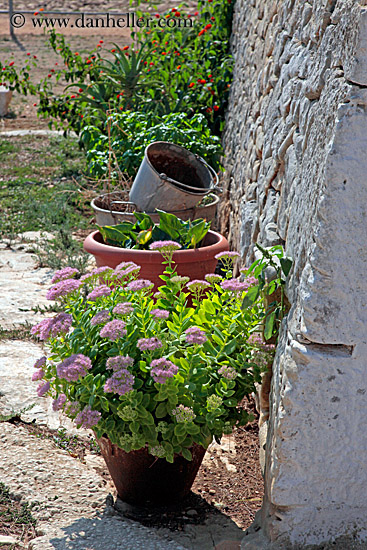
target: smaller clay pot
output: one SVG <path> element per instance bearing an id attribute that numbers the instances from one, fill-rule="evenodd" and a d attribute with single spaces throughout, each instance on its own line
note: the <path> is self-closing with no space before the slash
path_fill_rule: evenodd
<path id="1" fill-rule="evenodd" d="M 98 441 L 102 454 L 114 483 L 119 497 L 127 503 L 139 505 L 148 505 L 167 504 L 181 500 L 189 493 L 205 454 L 206 450 L 195 443 L 190 449 L 193 457 L 192 461 L 188 461 L 180 455 L 175 455 L 174 462 L 170 463 L 163 459 L 152 456 L 146 448 L 128 453 L 112 443 L 108 438 L 102 437 Z"/>

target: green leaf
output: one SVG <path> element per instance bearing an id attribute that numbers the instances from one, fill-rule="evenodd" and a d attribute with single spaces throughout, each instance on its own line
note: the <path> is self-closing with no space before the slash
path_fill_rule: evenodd
<path id="1" fill-rule="evenodd" d="M 237 341 L 235 337 L 234 339 L 229 342 L 223 347 L 222 352 L 228 355 L 231 355 L 235 350 L 237 346 Z"/>
<path id="2" fill-rule="evenodd" d="M 213 305 L 210 299 L 204 299 L 201 304 L 204 310 L 209 313 L 211 314 L 215 314 L 216 313 L 216 309 Z"/>
<path id="3" fill-rule="evenodd" d="M 174 430 L 174 434 L 176 435 L 176 437 L 186 436 L 186 425 L 183 423 L 179 423 L 175 426 Z"/>
<path id="4" fill-rule="evenodd" d="M 199 433 L 200 431 L 200 427 L 193 423 L 188 423 L 186 429 L 187 429 L 187 433 L 191 435 L 195 435 Z"/>
<path id="5" fill-rule="evenodd" d="M 152 230 L 145 230 L 138 233 L 138 234 L 136 238 L 136 242 L 141 245 L 144 245 L 148 243 L 152 236 Z"/>
<path id="6" fill-rule="evenodd" d="M 157 407 L 155 413 L 156 418 L 162 418 L 166 416 L 167 412 L 167 403 L 165 402 L 161 402 Z"/>
<path id="7" fill-rule="evenodd" d="M 251 287 L 250 287 L 242 303 L 242 309 L 245 309 L 252 305 L 257 299 L 259 295 L 259 290 L 260 292 L 259 286 L 253 286 Z"/>
<path id="8" fill-rule="evenodd" d="M 280 258 L 280 262 L 283 272 L 287 278 L 293 263 L 291 259 L 286 257 L 284 258 Z"/>
<path id="9" fill-rule="evenodd" d="M 265 340 L 269 340 L 271 337 L 273 333 L 273 330 L 275 318 L 275 312 L 272 312 L 271 314 L 266 317 L 265 327 L 264 332 L 264 336 Z"/>
<path id="10" fill-rule="evenodd" d="M 185 448 L 183 448 L 182 451 L 182 455 L 186 460 L 191 461 L 192 459 L 192 454 L 189 449 Z"/>

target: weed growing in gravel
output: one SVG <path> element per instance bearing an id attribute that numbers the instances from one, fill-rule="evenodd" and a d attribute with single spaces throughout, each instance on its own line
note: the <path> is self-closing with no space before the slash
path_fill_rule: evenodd
<path id="1" fill-rule="evenodd" d="M 57 270 L 67 266 L 76 267 L 81 274 L 86 271 L 89 259 L 88 255 L 83 250 L 82 243 L 73 238 L 71 234 L 71 228 L 57 228 L 55 235 L 52 239 L 43 239 L 40 244 L 34 248 L 35 253 L 38 260 L 39 267 L 49 267 Z"/>
<path id="2" fill-rule="evenodd" d="M 12 494 L 9 489 L 4 483 L 0 482 L 0 534 L 11 536 L 23 542 L 27 542 L 35 537 L 35 529 L 36 521 L 32 514 L 32 506 L 27 503 L 20 502 L 19 499 Z M 10 550 L 17 547 L 7 545 L 6 548 Z"/>

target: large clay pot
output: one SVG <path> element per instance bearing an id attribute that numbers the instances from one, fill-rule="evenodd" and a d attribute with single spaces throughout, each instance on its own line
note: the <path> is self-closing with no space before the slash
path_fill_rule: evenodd
<path id="1" fill-rule="evenodd" d="M 98 267 L 107 266 L 114 268 L 120 263 L 126 261 L 132 261 L 141 267 L 139 277 L 143 279 L 150 279 L 154 284 L 156 289 L 163 284 L 159 276 L 164 271 L 164 267 L 162 263 L 162 256 L 158 251 L 125 249 L 105 244 L 99 231 L 95 231 L 88 236 L 84 242 L 84 249 L 95 256 L 96 262 Z M 173 257 L 179 275 L 188 276 L 192 279 L 203 279 L 205 274 L 214 272 L 217 262 L 214 256 L 220 252 L 229 250 L 229 244 L 226 238 L 214 231 L 209 231 L 204 240 L 203 246 L 195 249 L 181 250 L 174 252 Z"/>
<path id="2" fill-rule="evenodd" d="M 120 498 L 124 501 L 132 504 L 145 505 L 166 504 L 183 499 L 189 492 L 196 476 L 206 451 L 203 447 L 194 444 L 191 448 L 193 458 L 190 462 L 180 455 L 175 455 L 174 462 L 169 464 L 165 459 L 160 459 L 149 454 L 148 449 L 144 448 L 137 451 L 126 452 L 110 442 L 108 438 L 102 437 L 98 442 L 103 456 Z"/>

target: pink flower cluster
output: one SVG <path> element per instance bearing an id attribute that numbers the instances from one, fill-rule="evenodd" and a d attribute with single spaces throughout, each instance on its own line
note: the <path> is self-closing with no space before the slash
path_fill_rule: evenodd
<path id="1" fill-rule="evenodd" d="M 96 326 L 104 323 L 107 322 L 110 317 L 110 312 L 107 310 L 103 310 L 99 312 L 94 316 L 92 317 L 90 322 L 92 326 Z"/>
<path id="2" fill-rule="evenodd" d="M 75 422 L 78 426 L 88 429 L 91 428 L 97 424 L 101 418 L 101 413 L 98 411 L 92 410 L 90 406 L 87 406 L 81 411 L 76 415 Z"/>
<path id="3" fill-rule="evenodd" d="M 120 369 L 127 368 L 132 366 L 134 362 L 133 358 L 129 356 L 114 356 L 116 357 L 111 357 L 108 359 L 106 364 L 107 368 L 112 370 L 115 372 L 119 371 Z"/>
<path id="4" fill-rule="evenodd" d="M 223 365 L 218 371 L 218 373 L 228 380 L 234 380 L 238 375 L 237 371 L 232 367 L 228 365 Z"/>
<path id="5" fill-rule="evenodd" d="M 52 405 L 53 411 L 55 411 L 62 410 L 67 400 L 67 399 L 66 395 L 62 393 L 54 400 L 53 401 Z"/>
<path id="6" fill-rule="evenodd" d="M 47 383 L 41 384 L 39 385 L 37 389 L 37 393 L 38 397 L 43 397 L 50 389 L 50 382 L 45 382 Z"/>
<path id="7" fill-rule="evenodd" d="M 202 292 L 211 286 L 210 283 L 204 280 L 193 280 L 186 284 L 188 289 L 192 292 L 196 293 L 198 292 Z"/>
<path id="8" fill-rule="evenodd" d="M 47 360 L 46 356 L 43 356 L 37 360 L 34 365 L 34 368 L 41 368 L 46 365 L 46 360 Z"/>
<path id="9" fill-rule="evenodd" d="M 92 366 L 90 358 L 82 354 L 74 354 L 63 361 L 58 365 L 56 371 L 58 377 L 64 379 L 68 381 L 77 381 L 80 377 L 84 377 Z"/>
<path id="10" fill-rule="evenodd" d="M 169 360 L 165 358 L 154 359 L 150 364 L 151 368 L 151 376 L 153 377 L 154 381 L 159 383 L 164 384 L 168 378 L 171 378 L 176 375 L 178 371 L 178 367 Z"/>
<path id="11" fill-rule="evenodd" d="M 72 278 L 79 273 L 78 269 L 69 267 L 66 267 L 62 269 L 57 271 L 56 271 L 51 281 L 51 284 L 54 284 L 60 281 L 67 279 Z"/>
<path id="12" fill-rule="evenodd" d="M 163 345 L 161 341 L 157 338 L 155 337 L 151 337 L 153 338 L 143 338 L 138 340 L 137 345 L 138 349 L 140 349 L 140 351 L 152 351 L 156 349 L 161 348 Z"/>
<path id="13" fill-rule="evenodd" d="M 151 310 L 150 314 L 156 319 L 167 319 L 169 316 L 169 311 L 162 309 L 156 308 L 158 309 L 155 309 Z"/>
<path id="14" fill-rule="evenodd" d="M 134 309 L 133 305 L 129 302 L 123 302 L 116 305 L 113 310 L 113 313 L 116 314 L 124 315 L 132 313 L 134 310 Z"/>
<path id="15" fill-rule="evenodd" d="M 155 285 L 149 280 L 141 279 L 136 279 L 138 280 L 131 281 L 127 286 L 128 290 L 135 292 L 138 291 L 151 288 Z"/>
<path id="16" fill-rule="evenodd" d="M 186 337 L 186 341 L 191 344 L 202 344 L 206 342 L 207 338 L 205 332 L 198 327 L 194 326 L 189 328 L 185 331 Z"/>
<path id="17" fill-rule="evenodd" d="M 108 379 L 105 384 L 104 387 L 105 392 L 116 393 L 120 395 L 123 395 L 129 392 L 133 389 L 135 378 L 126 368 L 122 368 L 115 371 L 111 378 Z"/>
<path id="18" fill-rule="evenodd" d="M 232 261 L 236 258 L 241 256 L 240 255 L 238 252 L 232 251 L 224 251 L 215 255 L 215 259 L 225 261 L 223 260 L 228 260 Z"/>
<path id="19" fill-rule="evenodd" d="M 59 298 L 64 297 L 78 289 L 81 283 L 80 280 L 70 279 L 65 279 L 60 281 L 54 286 L 47 292 L 46 297 L 49 300 L 55 300 Z"/>
<path id="20" fill-rule="evenodd" d="M 112 291 L 111 288 L 106 285 L 100 285 L 89 293 L 86 298 L 91 301 L 96 301 L 99 297 L 103 297 L 108 296 L 110 295 Z"/>
<path id="21" fill-rule="evenodd" d="M 247 281 L 242 282 L 238 279 L 234 278 L 230 279 L 229 279 L 222 281 L 221 285 L 222 289 L 228 291 L 236 293 L 242 292 L 248 289 L 250 285 L 248 285 Z"/>
<path id="22" fill-rule="evenodd" d="M 156 241 L 149 245 L 150 250 L 154 250 L 155 251 L 157 250 L 162 253 L 163 252 L 171 252 L 177 250 L 181 248 L 180 244 L 174 241 L 170 240 L 165 240 L 167 241 Z"/>
<path id="23" fill-rule="evenodd" d="M 140 272 L 141 267 L 137 265 L 133 262 L 122 262 L 116 267 L 114 272 L 115 276 L 119 278 L 120 279 L 128 276 L 129 275 L 136 274 Z"/>
<path id="24" fill-rule="evenodd" d="M 32 376 L 32 381 L 36 381 L 40 380 L 44 377 L 45 373 L 43 369 L 41 368 L 34 372 Z"/>
<path id="25" fill-rule="evenodd" d="M 104 338 L 108 338 L 109 340 L 114 341 L 125 336 L 126 336 L 127 332 L 125 328 L 126 324 L 122 321 L 116 319 L 109 322 L 102 328 L 100 332 L 100 336 Z"/>
<path id="26" fill-rule="evenodd" d="M 59 313 L 53 318 L 43 320 L 36 325 L 32 327 L 31 332 L 34 335 L 38 336 L 40 340 L 46 340 L 52 336 L 53 338 L 59 334 L 68 332 L 72 324 L 72 315 L 64 313 Z"/>

